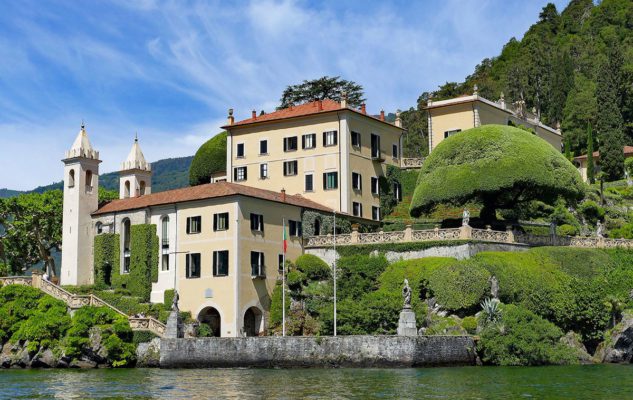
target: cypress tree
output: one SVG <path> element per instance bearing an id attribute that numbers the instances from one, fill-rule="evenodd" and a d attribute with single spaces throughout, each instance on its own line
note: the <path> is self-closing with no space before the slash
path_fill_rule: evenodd
<path id="1" fill-rule="evenodd" d="M 591 124 L 588 124 L 587 129 L 587 179 L 591 184 L 595 183 L 594 171 L 593 148 L 593 135 L 592 131 Z"/>
<path id="2" fill-rule="evenodd" d="M 616 180 L 622 178 L 624 171 L 624 159 L 623 148 L 624 144 L 623 121 L 619 106 L 619 100 L 617 76 L 620 72 L 612 70 L 618 67 L 610 57 L 608 62 L 604 63 L 599 70 L 596 94 L 597 102 L 597 115 L 596 124 L 600 141 L 600 161 L 602 173 L 604 172 L 606 180 Z"/>

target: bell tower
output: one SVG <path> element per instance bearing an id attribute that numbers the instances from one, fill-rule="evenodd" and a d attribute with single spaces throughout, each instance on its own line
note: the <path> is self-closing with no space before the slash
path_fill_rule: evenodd
<path id="1" fill-rule="evenodd" d="M 142 196 L 151 193 L 151 179 L 152 173 L 150 164 L 146 162 L 138 141 L 138 136 L 135 139 L 127 159 L 122 164 L 120 174 L 120 199 Z"/>
<path id="2" fill-rule="evenodd" d="M 98 206 L 99 172 L 99 153 L 92 148 L 83 122 L 81 128 L 70 150 L 66 151 L 65 157 L 62 161 L 64 165 L 62 256 L 60 283 L 64 285 L 79 285 L 93 283 L 93 241 L 95 233 L 92 222 L 91 213 L 97 210 Z"/>

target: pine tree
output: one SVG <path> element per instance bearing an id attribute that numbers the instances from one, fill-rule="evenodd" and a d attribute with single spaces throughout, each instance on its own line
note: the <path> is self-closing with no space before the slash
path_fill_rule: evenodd
<path id="1" fill-rule="evenodd" d="M 597 80 L 598 79 L 596 92 L 597 102 L 597 115 L 596 124 L 598 133 L 600 140 L 600 161 L 602 173 L 604 172 L 606 180 L 617 180 L 622 178 L 624 171 L 624 159 L 623 148 L 624 144 L 623 123 L 623 119 L 620 111 L 618 87 L 619 83 L 618 77 L 619 75 L 618 67 L 611 56 L 608 61 L 602 64 L 598 72 Z"/>
<path id="2" fill-rule="evenodd" d="M 590 184 L 595 183 L 594 171 L 593 148 L 593 136 L 591 124 L 588 124 L 587 129 L 587 178 Z"/>
<path id="3" fill-rule="evenodd" d="M 564 142 L 564 149 L 565 157 L 569 160 L 571 161 L 572 159 L 571 146 L 569 137 L 565 137 Z"/>

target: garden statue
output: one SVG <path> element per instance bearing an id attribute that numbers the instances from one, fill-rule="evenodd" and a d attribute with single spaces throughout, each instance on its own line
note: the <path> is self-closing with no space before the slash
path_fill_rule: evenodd
<path id="1" fill-rule="evenodd" d="M 625 172 L 624 170 L 626 180 L 627 182 L 627 186 L 633 186 L 633 181 L 630 176 L 628 171 L 625 167 Z"/>
<path id="2" fill-rule="evenodd" d="M 178 305 L 179 299 L 179 295 L 177 291 L 178 290 L 174 290 L 174 294 L 172 304 L 172 308 L 171 306 L 172 311 L 179 311 L 179 307 Z"/>
<path id="3" fill-rule="evenodd" d="M 551 220 L 550 227 L 550 234 L 551 236 L 555 236 L 556 234 L 556 222 L 552 221 Z"/>
<path id="4" fill-rule="evenodd" d="M 469 225 L 470 213 L 468 209 L 464 209 L 463 213 L 462 222 L 462 226 L 467 226 Z"/>
<path id="5" fill-rule="evenodd" d="M 408 281 L 405 277 L 404 282 L 404 286 L 402 290 L 402 294 L 404 299 L 404 303 L 403 308 L 406 309 L 410 309 L 411 307 L 411 289 L 408 283 Z"/>
<path id="6" fill-rule="evenodd" d="M 603 234 L 604 227 L 602 223 L 599 221 L 597 221 L 596 235 L 598 238 L 602 238 L 604 237 Z"/>
<path id="7" fill-rule="evenodd" d="M 498 279 L 493 275 L 490 279 L 491 290 L 491 294 L 494 299 L 498 299 L 499 285 Z"/>

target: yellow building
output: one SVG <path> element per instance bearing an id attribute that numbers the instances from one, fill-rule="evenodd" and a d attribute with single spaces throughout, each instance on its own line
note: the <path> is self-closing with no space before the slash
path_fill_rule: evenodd
<path id="1" fill-rule="evenodd" d="M 399 114 L 394 125 L 384 120 L 384 111 L 378 118 L 367 115 L 364 104 L 359 111 L 348 106 L 346 101 L 323 100 L 291 107 L 266 114 L 257 115 L 254 110 L 250 118 L 236 123 L 230 109 L 227 126 L 222 127 L 228 132 L 227 143 L 227 179 L 231 182 L 278 191 L 283 188 L 290 194 L 300 194 L 309 199 L 342 213 L 366 219 L 381 220 L 378 177 L 385 175 L 387 165 L 400 166 L 402 150 L 402 129 Z"/>
<path id="2" fill-rule="evenodd" d="M 519 101 L 512 105 L 506 104 L 503 93 L 498 101 L 494 102 L 479 96 L 476 89 L 473 95 L 438 101 L 429 100 L 426 109 L 428 113 L 429 151 L 433 150 L 441 141 L 450 136 L 461 131 L 487 124 L 497 124 L 506 125 L 511 124 L 524 126 L 535 131 L 537 135 L 545 140 L 558 150 L 562 150 L 562 136 L 560 131 L 543 124 L 535 113 L 526 112 L 524 102 Z"/>
<path id="3" fill-rule="evenodd" d="M 588 182 L 587 169 L 587 156 L 585 153 L 584 155 L 578 156 L 574 158 L 574 163 L 577 167 L 580 174 L 582 178 L 585 182 Z M 600 171 L 600 155 L 599 151 L 593 152 L 594 172 L 594 178 Z M 623 146 L 624 159 L 628 158 L 633 157 L 633 146 Z"/>

